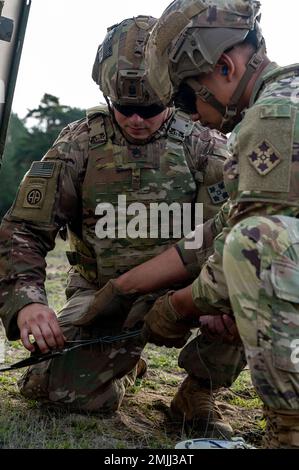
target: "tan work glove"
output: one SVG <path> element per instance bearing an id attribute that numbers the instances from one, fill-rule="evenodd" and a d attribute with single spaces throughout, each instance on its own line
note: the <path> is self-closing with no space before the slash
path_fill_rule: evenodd
<path id="1" fill-rule="evenodd" d="M 118 327 L 122 327 L 133 304 L 139 295 L 136 291 L 132 291 L 129 293 L 122 292 L 116 285 L 114 280 L 110 280 L 103 288 L 96 292 L 95 297 L 87 312 L 78 320 L 72 323 L 77 327 L 88 326 L 100 326 L 117 328 Z"/>
<path id="2" fill-rule="evenodd" d="M 194 325 L 194 323 L 183 319 L 174 309 L 171 303 L 171 297 L 174 291 L 171 291 L 157 299 L 153 306 L 145 317 L 142 335 L 145 341 L 161 346 L 180 348 L 184 346 L 191 334 L 190 330 Z"/>

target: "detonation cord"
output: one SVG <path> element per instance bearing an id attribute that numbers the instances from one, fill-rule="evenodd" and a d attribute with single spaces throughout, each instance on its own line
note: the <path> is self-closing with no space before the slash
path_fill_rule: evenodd
<path id="1" fill-rule="evenodd" d="M 117 336 L 106 336 L 94 339 L 87 340 L 67 341 L 65 343 L 66 347 L 60 350 L 55 350 L 45 354 L 38 353 L 34 353 L 29 357 L 14 364 L 5 366 L 0 369 L 0 373 L 9 371 L 16 370 L 26 367 L 37 364 L 56 358 L 63 356 L 68 353 L 75 350 L 86 347 L 90 346 L 99 345 L 105 345 L 117 343 L 123 341 L 130 339 L 135 338 L 141 335 L 142 330 L 137 330 L 124 333 Z"/>

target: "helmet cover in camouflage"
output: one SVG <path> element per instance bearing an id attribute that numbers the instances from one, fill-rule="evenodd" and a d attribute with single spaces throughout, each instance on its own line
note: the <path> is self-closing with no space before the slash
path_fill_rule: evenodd
<path id="1" fill-rule="evenodd" d="M 260 2 L 253 0 L 174 0 L 164 12 L 154 28 L 147 46 L 146 55 L 149 81 L 164 103 L 168 103 L 173 95 L 177 90 L 182 81 L 190 77 L 198 76 L 199 74 L 211 72 L 217 63 L 223 52 L 244 41 L 250 31 L 256 30 L 258 45 L 262 44 L 263 39 L 259 25 L 259 16 Z"/>
<path id="2" fill-rule="evenodd" d="M 99 86 L 105 97 L 109 97 L 112 102 L 119 105 L 146 106 L 154 104 L 160 104 L 160 100 L 150 86 L 146 77 L 145 66 L 145 46 L 153 27 L 157 20 L 150 16 L 138 16 L 138 17 L 126 19 L 118 24 L 108 28 L 106 37 L 98 49 L 93 69 L 92 76 L 94 80 Z"/>

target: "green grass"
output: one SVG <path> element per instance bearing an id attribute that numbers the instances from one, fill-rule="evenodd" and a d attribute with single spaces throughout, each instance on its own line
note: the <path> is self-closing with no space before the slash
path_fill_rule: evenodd
<path id="1" fill-rule="evenodd" d="M 164 449 L 173 449 L 176 443 L 185 437 L 181 426 L 175 428 L 169 421 L 168 412 L 170 402 L 185 376 L 184 371 L 178 367 L 179 350 L 163 348 L 148 345 L 145 350 L 148 366 L 148 373 L 142 380 L 138 379 L 134 386 L 130 387 L 119 412 L 111 416 L 89 415 L 69 412 L 63 410 L 44 407 L 34 400 L 26 400 L 18 393 L 17 382 L 23 371 L 0 374 L 0 448 L 15 449 L 131 449 L 135 448 Z M 217 394 L 217 398 L 231 412 L 225 416 L 232 424 L 236 434 L 244 436 L 249 442 L 259 445 L 261 435 L 264 430 L 264 423 L 261 412 L 261 404 L 251 383 L 249 372 L 241 374 L 231 389 Z M 57 313 L 66 301 L 64 291 L 66 284 L 68 267 L 64 253 L 65 247 L 60 239 L 56 248 L 47 258 L 48 270 L 48 279 L 46 285 L 49 303 Z M 13 363 L 28 355 L 20 342 L 9 342 L 6 351 L 6 363 Z"/>

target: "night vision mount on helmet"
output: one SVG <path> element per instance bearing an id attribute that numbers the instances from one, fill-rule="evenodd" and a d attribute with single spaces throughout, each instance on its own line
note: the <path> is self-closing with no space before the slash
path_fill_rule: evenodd
<path id="1" fill-rule="evenodd" d="M 145 46 L 147 42 L 151 31 L 157 20 L 150 16 L 140 16 L 127 19 L 118 24 L 108 28 L 106 37 L 103 42 L 99 47 L 97 52 L 92 74 L 93 79 L 99 86 L 104 96 L 109 98 L 112 103 L 122 106 L 150 106 L 154 104 L 160 104 L 160 100 L 151 87 L 147 79 L 144 56 L 145 52 Z"/>

